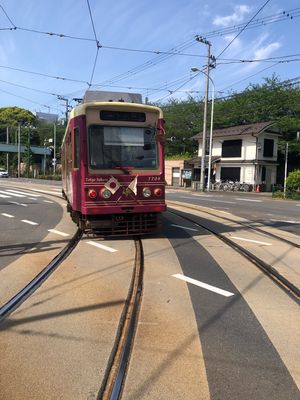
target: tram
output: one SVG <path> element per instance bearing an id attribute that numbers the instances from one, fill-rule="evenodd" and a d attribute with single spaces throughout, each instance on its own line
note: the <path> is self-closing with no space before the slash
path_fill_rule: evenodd
<path id="1" fill-rule="evenodd" d="M 160 214 L 166 210 L 165 195 L 164 153 L 163 149 L 164 133 L 164 124 L 162 112 L 160 108 L 141 103 L 141 96 L 137 94 L 126 93 L 87 91 L 82 102 L 71 111 L 61 149 L 62 171 L 62 193 L 67 202 L 67 209 L 73 221 L 85 232 L 91 232 L 98 235 L 140 235 L 154 232 L 160 230 Z"/>

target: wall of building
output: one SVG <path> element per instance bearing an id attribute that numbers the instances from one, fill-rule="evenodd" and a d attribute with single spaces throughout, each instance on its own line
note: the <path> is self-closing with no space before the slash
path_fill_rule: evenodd
<path id="1" fill-rule="evenodd" d="M 182 171 L 183 170 L 185 165 L 185 161 L 183 160 L 165 160 L 165 178 L 167 185 L 173 185 L 174 181 L 174 178 L 178 178 L 177 177 L 177 172 L 179 175 L 179 185 L 183 184 L 182 183 L 181 181 Z M 176 174 L 176 176 L 172 175 Z M 176 179 L 175 180 L 176 183 Z"/>

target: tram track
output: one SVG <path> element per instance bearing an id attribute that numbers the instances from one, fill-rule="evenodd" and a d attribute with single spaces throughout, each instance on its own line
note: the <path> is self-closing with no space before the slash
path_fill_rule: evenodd
<path id="1" fill-rule="evenodd" d="M 194 210 L 201 212 L 205 212 L 205 214 L 208 214 L 219 219 L 221 219 L 228 222 L 240 225 L 244 228 L 250 229 L 256 232 L 263 234 L 272 238 L 280 241 L 293 247 L 298 248 L 300 249 L 300 244 L 278 235 L 261 228 L 262 227 L 253 226 L 249 223 L 244 222 L 242 221 L 238 221 L 215 213 L 209 210 L 208 208 L 200 206 L 196 206 L 184 203 L 168 201 L 168 204 L 178 206 L 185 207 L 183 208 Z"/>
<path id="2" fill-rule="evenodd" d="M 240 254 L 252 263 L 261 270 L 283 290 L 292 298 L 299 304 L 300 298 L 300 289 L 294 285 L 291 281 L 278 272 L 274 267 L 257 256 L 251 252 L 227 237 L 204 224 L 204 223 L 197 221 L 197 217 L 193 214 L 193 219 L 183 214 L 183 212 L 171 210 L 169 207 L 168 211 L 172 214 L 178 216 L 184 220 L 192 223 L 196 226 L 201 227 L 221 240 Z M 292 246 L 296 244 L 292 242 L 288 244 Z M 237 222 L 229 219 L 228 220 L 232 222 Z M 280 238 L 278 236 L 278 241 Z"/>
<path id="3" fill-rule="evenodd" d="M 143 286 L 144 257 L 142 243 L 140 239 L 135 239 L 135 257 L 133 274 L 128 294 L 120 320 L 119 328 L 117 333 L 115 342 L 98 396 L 98 400 L 117 400 L 121 398 L 124 383 L 134 339 L 141 299 Z"/>
<path id="4" fill-rule="evenodd" d="M 0 307 L 0 323 L 5 319 L 15 310 L 39 288 L 59 266 L 62 262 L 74 249 L 80 240 L 82 236 L 82 231 L 78 229 L 74 235 L 69 241 L 65 247 L 61 250 L 59 254 L 55 256 L 49 264 L 30 281 L 27 285 L 8 301 L 4 305 Z"/>

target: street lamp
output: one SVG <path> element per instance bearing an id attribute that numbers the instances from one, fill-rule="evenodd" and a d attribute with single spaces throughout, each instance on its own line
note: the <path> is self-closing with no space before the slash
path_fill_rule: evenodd
<path id="1" fill-rule="evenodd" d="M 211 112 L 210 130 L 209 143 L 209 151 L 208 170 L 207 192 L 208 191 L 210 191 L 211 175 L 211 168 L 212 148 L 212 144 L 213 126 L 214 108 L 215 86 L 213 79 L 205 72 L 194 67 L 190 69 L 193 72 L 199 72 L 204 74 L 209 79 L 212 84 L 213 89 L 212 92 L 211 99 L 212 97 Z M 206 139 L 204 135 L 203 134 L 202 155 L 202 159 L 204 162 L 205 159 Z M 205 164 L 201 162 L 201 169 L 203 165 L 203 172 L 204 174 Z M 202 171 L 201 170 L 201 175 L 202 175 Z"/>

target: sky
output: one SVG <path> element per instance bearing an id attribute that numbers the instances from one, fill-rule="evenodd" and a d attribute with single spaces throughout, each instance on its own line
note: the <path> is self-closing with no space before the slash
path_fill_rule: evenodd
<path id="1" fill-rule="evenodd" d="M 196 36 L 205 38 L 210 44 L 211 55 L 216 57 L 216 67 L 210 70 L 210 77 L 215 89 L 215 97 L 220 97 L 244 90 L 250 84 L 264 83 L 264 79 L 275 74 L 281 81 L 300 77 L 300 5 L 299 0 L 243 0 L 239 1 L 209 0 L 113 0 L 0 0 L 0 107 L 18 106 L 34 112 L 49 112 L 63 117 L 67 103 L 71 106 L 77 105 L 74 98 L 81 98 L 87 89 L 139 93 L 150 101 L 164 103 L 172 98 L 184 100 L 191 96 L 197 99 L 203 99 L 205 87 L 205 66 L 207 62 L 208 45 L 196 40 Z M 202 72 L 192 72 L 190 68 L 196 68 Z"/>

